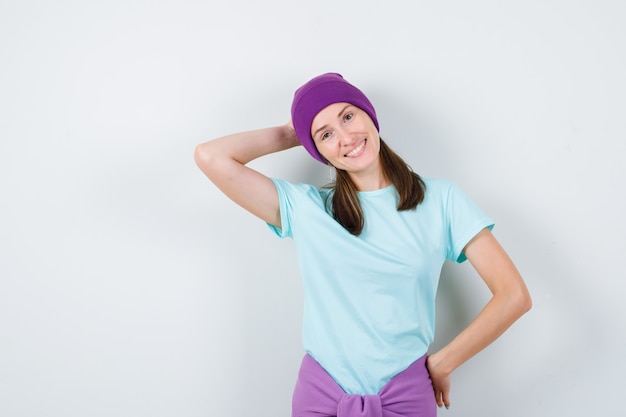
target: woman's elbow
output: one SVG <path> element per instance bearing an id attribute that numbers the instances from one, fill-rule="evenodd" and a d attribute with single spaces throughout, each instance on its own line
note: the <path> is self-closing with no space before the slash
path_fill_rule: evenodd
<path id="1" fill-rule="evenodd" d="M 210 156 L 211 153 L 208 149 L 207 143 L 203 143 L 198 145 L 197 145 L 194 151 L 194 160 L 197 166 L 201 169 L 209 164 Z"/>
<path id="2" fill-rule="evenodd" d="M 219 155 L 214 146 L 209 142 L 208 142 L 197 145 L 194 151 L 194 160 L 196 164 L 205 175 L 211 179 L 219 170 L 218 165 L 218 161 L 220 161 Z"/>
<path id="3" fill-rule="evenodd" d="M 532 299 L 528 290 L 526 286 L 522 285 L 516 292 L 514 298 L 514 303 L 519 316 L 521 316 L 529 311 L 532 307 Z"/>

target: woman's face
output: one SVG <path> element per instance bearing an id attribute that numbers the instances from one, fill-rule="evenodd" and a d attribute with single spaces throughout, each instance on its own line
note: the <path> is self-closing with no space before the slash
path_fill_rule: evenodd
<path id="1" fill-rule="evenodd" d="M 321 110 L 314 118 L 311 127 L 311 134 L 319 153 L 338 169 L 342 169 L 350 173 L 360 173 L 380 169 L 379 161 L 380 139 L 377 129 L 368 114 L 361 109 L 348 103 L 334 103 Z"/>

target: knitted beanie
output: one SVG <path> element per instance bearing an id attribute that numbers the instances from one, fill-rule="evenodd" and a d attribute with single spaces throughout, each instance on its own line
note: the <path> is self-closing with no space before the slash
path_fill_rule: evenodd
<path id="1" fill-rule="evenodd" d="M 358 88 L 347 82 L 339 73 L 326 73 L 312 79 L 296 90 L 292 104 L 291 111 L 292 121 L 296 135 L 303 146 L 315 159 L 325 164 L 327 163 L 315 146 L 311 133 L 311 125 L 313 120 L 318 113 L 329 105 L 340 102 L 350 103 L 366 112 L 372 120 L 378 131 L 379 127 L 374 107 L 366 96 Z"/>

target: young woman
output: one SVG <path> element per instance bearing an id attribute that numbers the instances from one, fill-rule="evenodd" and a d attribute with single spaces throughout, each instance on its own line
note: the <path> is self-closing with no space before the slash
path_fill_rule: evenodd
<path id="1" fill-rule="evenodd" d="M 446 180 L 421 178 L 381 140 L 375 109 L 366 96 L 337 73 L 329 73 L 313 78 L 295 92 L 290 122 L 285 125 L 229 135 L 197 146 L 194 159 L 200 168 L 229 198 L 261 219 L 279 236 L 294 238 L 303 281 L 305 303 L 303 330 L 304 357 L 293 396 L 293 417 L 332 416 L 435 417 L 437 406 L 450 406 L 450 376 L 454 370 L 501 335 L 517 319 L 531 308 L 531 297 L 515 266 L 491 233 L 493 222 L 454 184 Z M 428 355 L 427 350 L 434 337 L 434 304 L 441 267 L 446 259 L 458 262 L 468 259 L 490 290 L 493 296 L 470 325 L 441 350 Z M 336 169 L 336 182 L 322 188 L 270 178 L 246 166 L 250 160 L 302 144 L 313 158 Z"/>

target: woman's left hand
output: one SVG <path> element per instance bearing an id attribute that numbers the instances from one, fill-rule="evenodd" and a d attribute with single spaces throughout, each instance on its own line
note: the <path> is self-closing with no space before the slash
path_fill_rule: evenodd
<path id="1" fill-rule="evenodd" d="M 437 361 L 436 354 L 427 357 L 426 365 L 429 372 L 433 387 L 435 397 L 438 407 L 443 407 L 450 408 L 450 395 L 451 375 L 448 373 L 442 372 Z"/>

